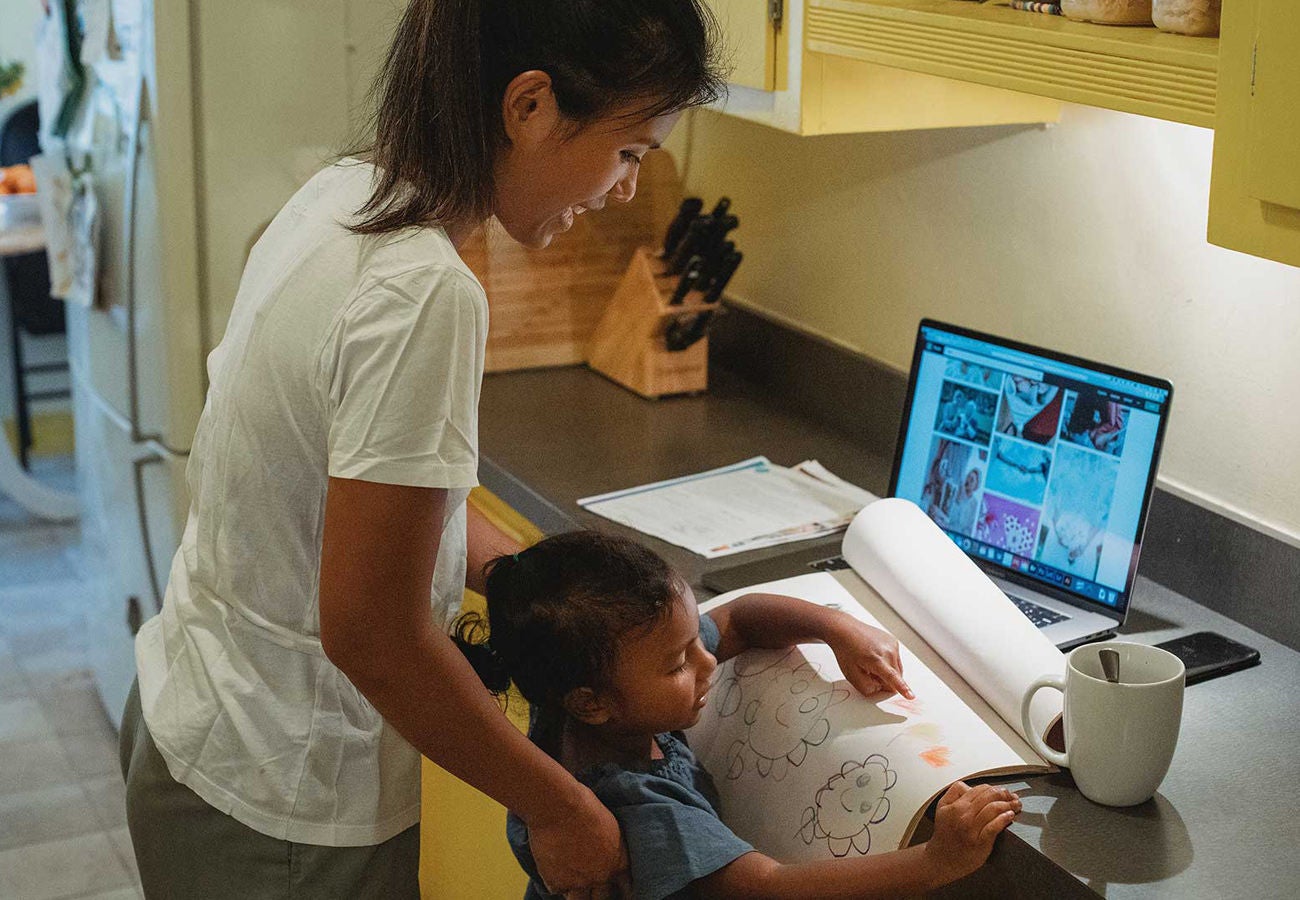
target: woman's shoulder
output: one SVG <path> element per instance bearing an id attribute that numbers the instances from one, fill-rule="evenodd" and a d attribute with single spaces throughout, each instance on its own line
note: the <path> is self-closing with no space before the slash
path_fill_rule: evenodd
<path id="1" fill-rule="evenodd" d="M 375 169 L 369 162 L 351 157 L 345 157 L 318 171 L 304 186 L 295 200 L 318 208 L 334 225 L 336 237 L 353 242 L 358 283 L 391 286 L 413 299 L 425 299 L 449 285 L 461 288 L 473 298 L 485 298 L 485 293 L 477 277 L 460 256 L 446 231 L 439 225 L 414 227 L 379 235 L 357 234 L 349 232 L 347 227 L 359 220 L 359 212 L 369 198 L 374 185 Z"/>

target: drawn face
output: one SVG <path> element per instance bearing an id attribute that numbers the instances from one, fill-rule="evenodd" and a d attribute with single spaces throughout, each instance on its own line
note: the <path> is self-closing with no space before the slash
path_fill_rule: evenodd
<path id="1" fill-rule="evenodd" d="M 801 833 L 805 842 L 811 844 L 814 839 L 826 839 L 833 856 L 845 857 L 851 848 L 862 854 L 867 854 L 871 844 L 869 826 L 884 821 L 891 807 L 885 793 L 896 783 L 897 773 L 889 767 L 888 759 L 879 754 L 873 754 L 860 763 L 852 759 L 817 792 L 813 807 L 805 811 Z"/>
<path id="2" fill-rule="evenodd" d="M 825 739 L 820 732 L 826 713 L 836 698 L 834 685 L 821 679 L 811 666 L 804 664 L 792 671 L 783 671 L 766 687 L 747 716 L 751 717 L 750 746 L 762 757 L 774 759 L 788 756 L 810 738 Z"/>
<path id="3" fill-rule="evenodd" d="M 678 596 L 667 616 L 623 639 L 614 670 L 611 688 L 606 693 L 613 712 L 607 726 L 629 735 L 646 735 L 685 729 L 696 723 L 705 705 L 717 663 L 715 657 L 705 649 L 699 639 L 699 613 L 692 590 L 680 583 Z"/>

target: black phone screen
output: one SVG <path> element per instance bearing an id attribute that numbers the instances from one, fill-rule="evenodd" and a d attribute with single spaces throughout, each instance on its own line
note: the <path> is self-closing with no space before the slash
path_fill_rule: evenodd
<path id="1" fill-rule="evenodd" d="M 1259 651 L 1214 632 L 1202 631 L 1154 645 L 1172 653 L 1182 660 L 1186 668 L 1186 683 L 1191 684 L 1258 664 L 1260 660 Z"/>

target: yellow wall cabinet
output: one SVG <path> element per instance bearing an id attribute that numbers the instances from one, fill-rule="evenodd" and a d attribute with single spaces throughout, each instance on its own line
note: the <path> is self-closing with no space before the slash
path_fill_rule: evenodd
<path id="1" fill-rule="evenodd" d="M 803 40 L 808 0 L 707 0 L 723 29 L 729 62 L 733 65 L 728 96 L 718 107 L 728 114 L 802 135 L 811 135 L 1044 122 L 1057 121 L 1061 103 L 1048 98 L 899 67 L 877 64 L 850 54 L 821 52 Z"/>
<path id="2" fill-rule="evenodd" d="M 1012 9 L 1006 0 L 807 0 L 806 42 L 807 50 L 1029 94 L 1209 127 L 1214 125 L 1218 40 L 1163 33 L 1153 28 L 1103 26 Z"/>
<path id="3" fill-rule="evenodd" d="M 760 12 L 770 0 L 713 0 L 735 55 L 742 60 L 747 47 L 772 64 L 772 89 L 761 90 L 753 78 L 734 85 L 722 108 L 726 113 L 800 134 L 822 134 L 1055 121 L 1061 100 L 1216 129 L 1208 234 L 1214 244 L 1300 266 L 1300 6 L 1286 0 L 1235 0 L 1224 4 L 1221 39 L 1163 33 L 1153 28 L 1109 27 L 1011 9 L 1008 0 L 784 0 L 783 16 L 760 35 L 751 20 L 744 31 L 734 27 L 736 7 Z M 756 63 L 736 71 L 756 72 Z"/>
<path id="4" fill-rule="evenodd" d="M 745 88 L 763 91 L 774 91 L 783 86 L 778 84 L 778 44 L 784 48 L 784 41 L 778 42 L 778 33 L 782 27 L 784 15 L 784 0 L 706 0 L 727 39 L 728 62 L 731 67 L 729 82 Z"/>
<path id="5" fill-rule="evenodd" d="M 1209 239 L 1220 246 L 1300 266 L 1300 6 L 1286 0 L 1235 0 L 1223 6 L 1218 118 L 1216 128 L 1210 198 Z"/>

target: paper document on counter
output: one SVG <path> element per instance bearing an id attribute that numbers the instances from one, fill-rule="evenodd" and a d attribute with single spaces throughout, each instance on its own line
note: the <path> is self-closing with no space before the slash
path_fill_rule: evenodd
<path id="1" fill-rule="evenodd" d="M 872 494 L 838 478 L 812 459 L 791 468 L 775 465 L 761 456 L 721 468 L 578 500 L 580 507 L 708 558 L 713 558 L 764 547 L 822 536 L 843 530 L 861 508 L 877 498 Z"/>

